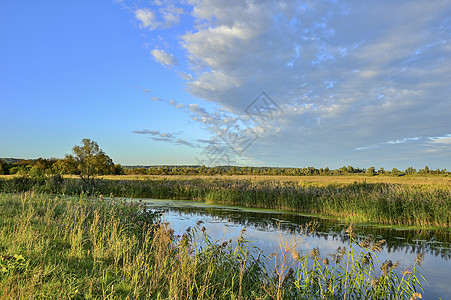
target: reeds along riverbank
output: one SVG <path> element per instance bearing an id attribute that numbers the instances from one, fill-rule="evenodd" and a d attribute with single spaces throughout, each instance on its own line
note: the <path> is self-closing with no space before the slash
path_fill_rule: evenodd
<path id="1" fill-rule="evenodd" d="M 419 268 L 423 256 L 418 256 L 412 267 L 402 271 L 397 269 L 398 264 L 390 261 L 380 263 L 376 256 L 383 242 L 367 239 L 356 245 L 351 226 L 348 231 L 350 242 L 347 248 L 340 248 L 334 253 L 324 255 L 316 248 L 304 253 L 299 250 L 299 245 L 309 231 L 288 241 L 281 240 L 281 252 L 266 258 L 247 242 L 244 235 L 239 236 L 236 241 L 213 242 L 201 224 L 195 224 L 181 236 L 176 236 L 168 225 L 159 223 L 155 215 L 143 212 L 140 204 L 85 196 L 71 197 L 30 193 L 12 194 L 0 193 L 0 299 L 74 298 L 79 299 L 355 299 L 417 299 L 421 292 Z M 274 269 L 267 268 L 271 263 L 272 259 Z"/>
<path id="2" fill-rule="evenodd" d="M 321 214 L 343 218 L 353 221 L 395 225 L 404 225 L 422 227 L 432 227 L 449 228 L 451 224 L 451 189 L 450 185 L 434 186 L 356 183 L 347 185 L 314 186 L 310 185 L 306 186 L 297 182 L 233 180 L 96 180 L 90 186 L 77 179 L 65 179 L 58 176 L 40 179 L 24 178 L 0 179 L 0 191 L 14 192 L 32 191 L 70 195 L 87 193 L 92 195 L 99 194 L 121 197 L 198 200 L 216 204 L 237 205 L 258 208 L 281 209 L 302 212 Z"/>

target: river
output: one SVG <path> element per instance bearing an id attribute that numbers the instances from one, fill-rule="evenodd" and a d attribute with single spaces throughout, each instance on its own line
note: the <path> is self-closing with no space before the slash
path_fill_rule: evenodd
<path id="1" fill-rule="evenodd" d="M 334 253 L 338 247 L 348 247 L 349 239 L 345 231 L 349 224 L 339 220 L 320 218 L 301 214 L 271 210 L 250 209 L 238 207 L 211 205 L 195 201 L 142 199 L 148 209 L 163 212 L 163 220 L 170 223 L 176 234 L 183 234 L 187 228 L 196 226 L 197 222 L 202 221 L 208 235 L 219 242 L 236 239 L 245 227 L 244 237 L 261 250 L 267 255 L 278 251 L 281 238 L 289 239 L 293 236 L 293 232 L 298 232 L 300 227 L 313 222 L 317 224 L 314 233 L 304 238 L 298 249 L 299 252 L 307 252 L 317 246 L 322 254 Z M 417 230 L 379 226 L 364 224 L 355 224 L 355 231 L 358 238 L 370 235 L 376 240 L 385 239 L 386 242 L 378 256 L 381 263 L 389 259 L 394 262 L 401 260 L 400 268 L 403 269 L 412 264 L 418 253 L 425 252 L 422 274 L 428 282 L 423 282 L 424 295 L 423 299 L 451 299 L 451 231 L 423 230 Z"/>

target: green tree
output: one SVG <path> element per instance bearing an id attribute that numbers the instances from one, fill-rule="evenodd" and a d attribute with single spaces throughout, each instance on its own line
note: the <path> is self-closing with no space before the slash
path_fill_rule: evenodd
<path id="1" fill-rule="evenodd" d="M 403 173 L 396 168 L 393 168 L 391 172 L 391 175 L 396 176 L 401 176 L 402 174 Z"/>
<path id="2" fill-rule="evenodd" d="M 72 150 L 73 155 L 66 155 L 63 165 L 66 171 L 73 172 L 81 177 L 82 180 L 87 183 L 92 183 L 92 179 L 96 176 L 110 174 L 114 171 L 114 164 L 111 158 L 102 151 L 97 143 L 88 139 L 82 139 L 82 146 L 74 146 Z"/>
<path id="3" fill-rule="evenodd" d="M 374 167 L 371 167 L 367 169 L 366 172 L 367 175 L 372 176 L 376 175 L 376 172 Z"/>
<path id="4" fill-rule="evenodd" d="M 412 167 L 408 167 L 405 171 L 406 174 L 411 175 L 416 174 L 417 172 L 417 170 Z"/>

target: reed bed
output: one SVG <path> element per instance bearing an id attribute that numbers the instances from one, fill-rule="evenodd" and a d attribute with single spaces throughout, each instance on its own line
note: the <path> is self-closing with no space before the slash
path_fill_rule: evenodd
<path id="1" fill-rule="evenodd" d="M 422 294 L 420 268 L 423 255 L 418 256 L 412 267 L 401 271 L 397 269 L 398 264 L 390 261 L 380 263 L 376 255 L 384 241 L 363 240 L 359 245 L 354 239 L 352 227 L 348 230 L 350 241 L 348 249 L 340 248 L 334 253 L 322 256 L 317 248 L 304 253 L 300 249 L 303 238 L 309 234 L 309 230 L 289 241 L 281 240 L 281 250 L 267 258 L 245 240 L 243 233 L 234 241 L 213 242 L 201 224 L 195 224 L 182 235 L 177 237 L 168 225 L 158 221 L 158 215 L 143 211 L 138 202 L 129 202 L 85 196 L 56 196 L 28 192 L 16 194 L 0 193 L 0 299 L 242 299 L 418 299 Z M 269 267 L 272 261 L 274 268 Z"/>
<path id="2" fill-rule="evenodd" d="M 356 222 L 365 222 L 394 225 L 403 225 L 427 228 L 435 227 L 444 228 L 449 228 L 451 224 L 451 185 L 408 185 L 377 183 L 356 183 L 344 185 L 340 184 L 324 186 L 305 185 L 301 182 L 274 181 L 232 180 L 219 179 L 209 180 L 204 179 L 174 180 L 96 180 L 92 185 L 87 185 L 78 179 L 64 179 L 55 175 L 54 177 L 37 179 L 20 177 L 9 179 L 0 179 L 0 191 L 11 192 L 17 192 L 32 191 L 57 194 L 74 195 L 85 193 L 93 195 L 111 195 L 117 197 L 196 200 L 214 204 L 234 205 L 257 208 L 280 209 L 299 212 L 318 214 L 342 218 Z"/>

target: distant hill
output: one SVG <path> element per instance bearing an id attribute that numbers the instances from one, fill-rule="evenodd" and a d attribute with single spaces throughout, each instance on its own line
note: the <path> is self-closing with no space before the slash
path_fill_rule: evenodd
<path id="1" fill-rule="evenodd" d="M 10 158 L 0 158 L 0 161 L 4 162 L 2 163 L 11 164 L 16 163 L 21 160 L 22 160 L 24 159 Z"/>

